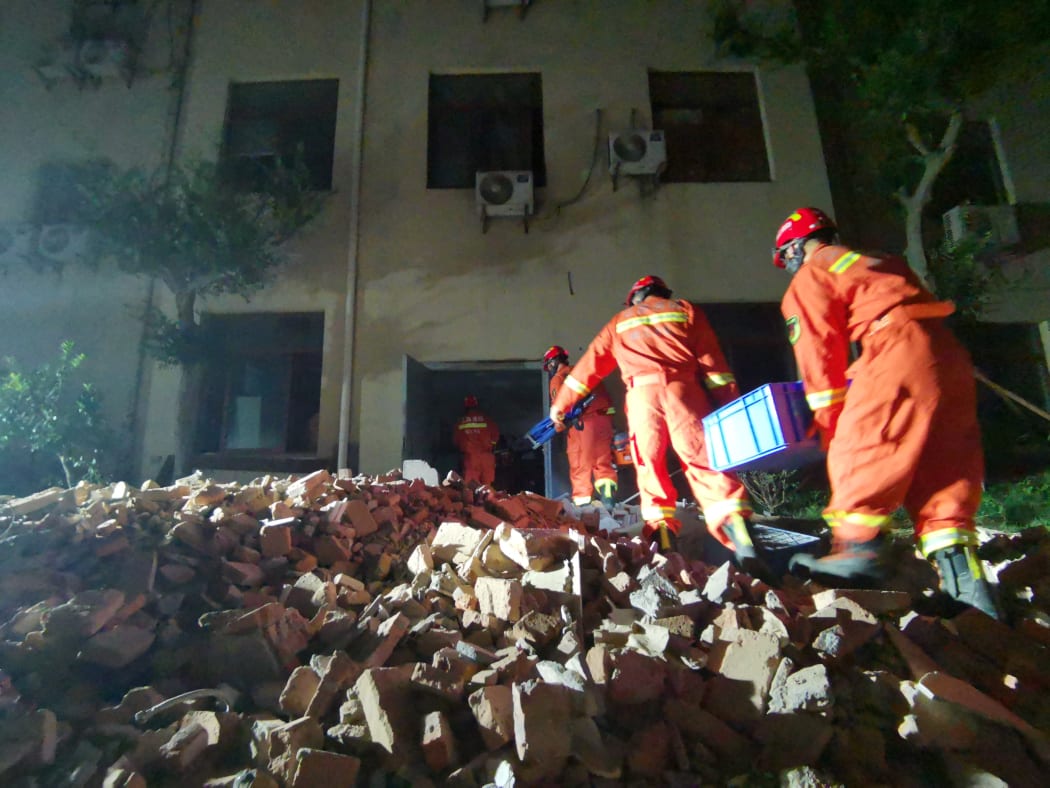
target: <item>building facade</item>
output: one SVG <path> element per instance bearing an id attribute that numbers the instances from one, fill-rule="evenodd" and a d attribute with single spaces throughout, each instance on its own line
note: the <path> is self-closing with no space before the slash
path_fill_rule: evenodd
<path id="1" fill-rule="evenodd" d="M 32 228 L 39 246 L 41 227 L 62 224 L 60 212 L 45 210 L 63 164 L 101 159 L 153 168 L 171 160 L 220 159 L 247 170 L 301 150 L 316 189 L 327 194 L 323 213 L 287 249 L 292 261 L 272 286 L 248 300 L 232 297 L 203 299 L 197 308 L 219 351 L 199 397 L 194 464 L 220 477 L 341 465 L 374 474 L 399 465 L 404 457 L 426 458 L 443 473 L 455 464 L 449 433 L 466 394 L 475 394 L 508 438 L 521 435 L 546 412 L 540 357 L 549 344 L 563 344 L 575 359 L 620 304 L 632 281 L 650 272 L 664 277 L 678 296 L 705 304 L 746 384 L 793 373 L 775 309 L 787 280 L 769 264 L 770 238 L 785 214 L 800 204 L 832 205 L 809 84 L 802 68 L 769 68 L 716 57 L 704 4 L 645 0 L 541 1 L 487 10 L 473 0 L 169 0 L 138 24 L 133 67 L 120 53 L 84 51 L 84 42 L 116 40 L 102 28 L 69 44 L 70 14 L 88 4 L 64 0 L 9 0 L 0 11 L 3 123 L 0 127 L 0 225 Z M 0 322 L 0 351 L 31 361 L 48 357 L 67 338 L 88 355 L 87 372 L 102 388 L 110 421 L 128 425 L 134 468 L 141 478 L 157 476 L 173 451 L 178 369 L 159 366 L 142 351 L 141 313 L 149 304 L 171 309 L 164 288 L 110 271 L 86 272 L 70 265 L 57 277 L 44 265 L 17 266 L 13 253 L 5 259 L 8 287 Z M 559 490 L 548 464 L 515 467 L 517 485 Z M 58 47 L 58 65 L 41 75 L 40 47 Z M 145 3 L 99 3 L 131 14 Z M 484 184 L 478 173 L 506 174 Z"/>

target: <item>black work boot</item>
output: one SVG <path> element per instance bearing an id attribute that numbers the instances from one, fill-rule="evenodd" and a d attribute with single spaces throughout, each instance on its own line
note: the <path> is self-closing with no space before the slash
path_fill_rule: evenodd
<path id="1" fill-rule="evenodd" d="M 601 495 L 600 500 L 601 504 L 608 510 L 611 512 L 615 506 L 615 501 L 611 495 Z"/>
<path id="2" fill-rule="evenodd" d="M 666 523 L 660 522 L 650 536 L 651 543 L 656 546 L 658 552 L 664 555 L 677 551 L 678 547 L 677 542 L 677 536 Z"/>
<path id="3" fill-rule="evenodd" d="M 986 578 L 981 561 L 974 547 L 957 545 L 936 551 L 930 556 L 936 561 L 941 577 L 941 589 L 958 602 L 977 608 L 992 618 L 998 620 L 1002 618 L 994 598 L 991 587 Z"/>
<path id="4" fill-rule="evenodd" d="M 741 570 L 770 584 L 774 583 L 776 579 L 769 567 L 761 557 L 758 549 L 753 541 L 750 522 L 740 515 L 732 515 L 722 526 L 722 531 L 728 538 L 733 546 L 735 562 Z"/>
<path id="5" fill-rule="evenodd" d="M 880 531 L 872 538 L 864 541 L 844 540 L 834 540 L 831 552 L 826 556 L 820 558 L 806 553 L 796 553 L 789 562 L 789 571 L 793 573 L 799 572 L 811 575 L 816 579 L 848 586 L 866 586 L 875 584 L 886 575 L 884 556 L 886 546 L 885 538 Z"/>

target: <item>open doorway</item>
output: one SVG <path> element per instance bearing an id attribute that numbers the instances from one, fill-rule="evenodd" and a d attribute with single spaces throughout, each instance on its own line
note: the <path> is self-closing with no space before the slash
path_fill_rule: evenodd
<path id="1" fill-rule="evenodd" d="M 552 453 L 550 444 L 539 450 L 519 450 L 515 445 L 549 410 L 547 380 L 540 363 L 524 361 L 488 362 L 420 362 L 406 354 L 404 358 L 404 432 L 402 458 L 426 460 L 442 477 L 451 469 L 460 470 L 460 456 L 452 441 L 456 424 L 463 413 L 463 399 L 470 394 L 478 398 L 480 409 L 499 426 L 501 438 L 497 448 L 496 488 L 512 493 L 528 490 L 554 498 L 567 490 L 568 471 L 564 451 Z"/>

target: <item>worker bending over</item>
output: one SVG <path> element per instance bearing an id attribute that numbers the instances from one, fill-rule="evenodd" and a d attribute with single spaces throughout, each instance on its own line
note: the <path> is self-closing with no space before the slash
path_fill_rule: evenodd
<path id="1" fill-rule="evenodd" d="M 942 322 L 955 308 L 950 302 L 937 302 L 901 257 L 866 256 L 839 244 L 836 226 L 824 212 L 804 207 L 791 214 L 777 232 L 773 264 L 794 274 L 781 305 L 809 404 L 826 450 L 831 499 L 823 514 L 832 529 L 832 552 L 824 558 L 797 555 L 792 563 L 816 575 L 853 584 L 871 583 L 883 573 L 884 541 L 894 510 L 903 505 L 913 521 L 918 548 L 940 568 L 942 588 L 951 596 L 996 617 L 997 611 L 976 550 L 977 540 L 973 517 L 979 505 L 984 466 L 977 416 L 974 372 L 969 355 Z M 849 365 L 850 342 L 861 343 L 862 356 Z"/>
<path id="2" fill-rule="evenodd" d="M 661 550 L 674 549 L 681 524 L 676 517 L 676 493 L 667 466 L 667 447 L 674 448 L 712 536 L 735 553 L 738 564 L 754 574 L 768 573 L 756 553 L 749 531 L 750 506 L 745 488 L 735 475 L 713 470 L 709 465 L 701 419 L 712 410 L 737 398 L 738 390 L 713 331 L 701 310 L 685 300 L 671 300 L 671 291 L 659 276 L 645 276 L 630 287 L 626 305 L 598 334 L 565 380 L 552 405 L 550 419 L 559 422 L 574 404 L 589 393 L 618 365 L 627 388 L 625 406 L 645 525 L 642 534 L 657 542 Z"/>
<path id="3" fill-rule="evenodd" d="M 494 448 L 500 437 L 499 431 L 495 423 L 480 410 L 477 397 L 470 395 L 464 398 L 465 413 L 458 421 L 453 437 L 453 442 L 462 455 L 462 470 L 464 479 L 491 486 L 495 477 L 495 459 Z"/>
<path id="4" fill-rule="evenodd" d="M 599 382 L 591 391 L 594 398 L 568 432 L 566 450 L 569 467 L 573 503 L 577 505 L 589 504 L 592 500 L 592 481 L 603 505 L 610 509 L 615 505 L 614 496 L 618 487 L 616 470 L 613 465 L 612 443 L 614 432 L 612 416 L 616 411 L 603 384 Z M 543 358 L 544 369 L 548 373 L 550 400 L 554 401 L 572 369 L 566 349 L 556 345 L 547 350 Z"/>

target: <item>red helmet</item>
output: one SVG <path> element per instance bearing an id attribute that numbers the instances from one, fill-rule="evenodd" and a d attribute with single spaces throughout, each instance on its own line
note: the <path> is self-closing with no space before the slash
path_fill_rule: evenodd
<path id="1" fill-rule="evenodd" d="M 564 363 L 568 363 L 568 355 L 566 350 L 562 347 L 557 345 L 552 345 L 545 353 L 543 357 L 543 368 L 548 374 L 553 375 L 555 369 L 554 365 L 556 361 L 560 361 Z"/>
<path id="2" fill-rule="evenodd" d="M 557 358 L 562 357 L 568 358 L 567 351 L 563 348 L 561 346 L 553 345 L 545 353 L 543 357 L 544 365 Z"/>
<path id="3" fill-rule="evenodd" d="M 638 291 L 648 288 L 652 288 L 664 291 L 669 294 L 670 290 L 665 283 L 660 277 L 652 275 L 647 275 L 636 281 L 632 286 L 627 296 L 625 303 L 628 306 L 632 305 L 632 299 Z"/>
<path id="4" fill-rule="evenodd" d="M 472 395 L 469 395 L 464 398 L 464 408 L 468 409 L 473 408 L 477 408 L 479 404 L 476 396 Z"/>
<path id="5" fill-rule="evenodd" d="M 832 219 L 819 209 L 810 207 L 803 207 L 792 213 L 779 228 L 776 235 L 773 256 L 773 264 L 780 268 L 785 268 L 784 252 L 788 244 L 799 239 L 803 239 L 820 230 L 829 229 L 833 231 L 837 229 Z"/>

